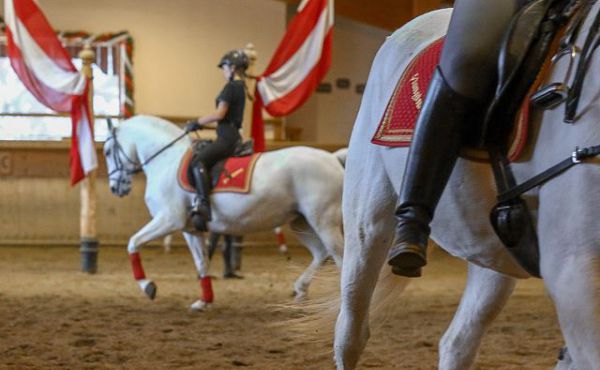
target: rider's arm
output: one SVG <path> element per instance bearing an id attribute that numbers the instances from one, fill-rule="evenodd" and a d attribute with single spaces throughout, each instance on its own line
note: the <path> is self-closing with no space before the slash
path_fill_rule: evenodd
<path id="1" fill-rule="evenodd" d="M 229 106 L 228 102 L 223 101 L 219 101 L 219 103 L 216 110 L 212 113 L 197 119 L 198 124 L 206 128 L 208 124 L 222 120 L 225 116 L 228 110 Z"/>
<path id="2" fill-rule="evenodd" d="M 227 112 L 229 107 L 228 103 L 224 101 L 220 101 L 217 107 L 216 111 L 210 114 L 199 118 L 195 120 L 188 121 L 185 128 L 186 132 L 190 132 L 195 131 L 204 127 L 207 127 L 209 123 L 217 122 L 224 118 Z"/>

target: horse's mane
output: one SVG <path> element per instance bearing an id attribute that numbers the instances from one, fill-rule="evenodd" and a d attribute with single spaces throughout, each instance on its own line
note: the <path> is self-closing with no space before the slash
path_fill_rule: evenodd
<path id="1" fill-rule="evenodd" d="M 151 137 L 155 139 L 169 141 L 182 134 L 183 130 L 173 123 L 164 119 L 158 117 L 146 115 L 138 115 L 124 121 L 119 125 L 118 130 L 123 133 L 130 132 L 135 129 L 135 135 L 138 136 Z"/>

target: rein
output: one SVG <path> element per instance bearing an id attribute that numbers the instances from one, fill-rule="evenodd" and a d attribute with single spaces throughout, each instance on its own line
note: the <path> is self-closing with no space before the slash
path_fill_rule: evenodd
<path id="1" fill-rule="evenodd" d="M 127 155 L 117 138 L 115 129 L 107 140 L 107 141 L 114 140 L 115 142 L 113 154 L 113 158 L 116 168 L 108 174 L 109 178 L 115 173 L 118 172 L 122 174 L 123 172 L 129 175 L 138 174 L 136 173 L 142 172 L 144 167 L 159 155 L 172 146 L 184 137 L 187 136 L 187 132 L 185 132 L 176 138 L 153 154 L 142 163 L 138 163 L 134 161 Z M 124 167 L 120 154 L 122 154 L 129 164 L 133 165 L 133 169 L 128 169 Z M 117 180 L 120 184 L 123 180 L 121 176 Z"/>

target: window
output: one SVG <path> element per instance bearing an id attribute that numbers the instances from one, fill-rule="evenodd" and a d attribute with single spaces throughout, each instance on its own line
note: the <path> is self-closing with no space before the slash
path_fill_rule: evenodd
<path id="1" fill-rule="evenodd" d="M 58 34 L 71 57 L 75 66 L 80 70 L 82 62 L 77 56 L 85 43 L 91 42 L 92 48 L 96 54 L 96 60 L 93 66 L 94 78 L 94 112 L 97 120 L 95 130 L 96 140 L 103 140 L 107 134 L 107 126 L 102 118 L 111 117 L 117 120 L 129 117 L 134 113 L 133 94 L 132 57 L 133 42 L 131 36 L 125 32 L 114 34 L 91 35 L 80 32 Z M 28 91 L 13 71 L 6 50 L 6 39 L 3 35 L 0 39 L 0 140 L 60 140 L 71 137 L 71 117 L 54 112 L 37 101 Z"/>

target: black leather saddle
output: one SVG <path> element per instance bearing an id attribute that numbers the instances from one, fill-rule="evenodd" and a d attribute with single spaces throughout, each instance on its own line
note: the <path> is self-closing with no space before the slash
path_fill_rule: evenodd
<path id="1" fill-rule="evenodd" d="M 229 157 L 242 157 L 251 155 L 254 153 L 253 146 L 253 140 L 249 140 L 244 142 L 240 141 L 237 145 L 233 154 L 233 155 Z M 214 189 L 220 176 L 224 169 L 224 165 L 227 159 L 225 158 L 217 163 L 209 169 L 211 185 Z M 192 156 L 201 151 L 203 147 L 213 142 L 212 140 L 198 140 L 193 143 L 192 149 Z M 189 178 L 190 182 L 193 186 L 193 177 L 190 173 Z M 188 168 L 188 174 L 190 171 Z"/>

